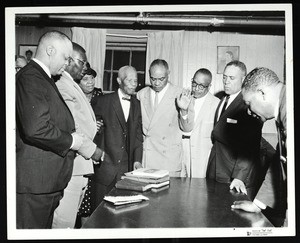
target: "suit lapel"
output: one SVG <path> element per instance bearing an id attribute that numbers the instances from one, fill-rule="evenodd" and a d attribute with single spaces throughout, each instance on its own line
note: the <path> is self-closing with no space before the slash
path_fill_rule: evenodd
<path id="1" fill-rule="evenodd" d="M 151 129 L 156 122 L 160 119 L 162 115 L 170 109 L 170 106 L 168 105 L 167 104 L 173 101 L 175 106 L 175 100 L 173 96 L 173 90 L 171 84 L 169 84 L 169 86 L 160 102 L 159 102 L 158 106 L 156 110 L 153 114 L 150 124 L 149 129 Z"/>
<path id="2" fill-rule="evenodd" d="M 220 117 L 218 122 L 222 120 L 227 119 L 227 117 L 235 111 L 237 107 L 241 102 L 242 98 L 242 94 L 241 91 L 238 95 L 230 104 L 226 109 L 222 115 Z"/>
<path id="3" fill-rule="evenodd" d="M 113 100 L 112 105 L 114 110 L 121 125 L 124 131 L 125 129 L 126 131 L 126 123 L 125 118 L 122 107 L 121 106 L 120 100 L 119 99 L 118 92 L 115 92 L 113 95 Z"/>
<path id="4" fill-rule="evenodd" d="M 151 88 L 150 88 L 145 92 L 145 96 L 144 103 L 146 113 L 150 121 L 152 119 L 153 113 L 153 107 L 151 95 Z"/>
<path id="5" fill-rule="evenodd" d="M 65 106 L 69 111 L 71 115 L 72 115 L 72 114 L 64 100 L 57 87 L 55 84 L 55 81 L 47 75 L 47 74 L 40 65 L 36 63 L 37 62 L 31 60 L 30 63 L 33 66 L 39 70 L 40 72 L 44 77 L 50 84 L 54 89 L 57 94 Z"/>
<path id="6" fill-rule="evenodd" d="M 200 127 L 201 122 L 203 119 L 203 118 L 208 111 L 210 107 L 208 94 L 207 94 L 200 110 L 198 113 L 198 114 L 194 123 L 194 130 L 193 128 L 192 133 L 199 125 Z"/>
<path id="7" fill-rule="evenodd" d="M 222 103 L 225 98 L 224 96 L 219 103 L 216 110 L 214 118 L 214 127 L 216 125 L 218 117 L 219 110 Z"/>
<path id="8" fill-rule="evenodd" d="M 85 95 L 78 84 L 74 81 L 72 79 L 72 84 L 77 91 L 85 102 L 87 109 L 88 109 L 93 121 L 96 121 L 95 115 L 93 110 L 92 109 L 92 108 L 87 99 Z"/>

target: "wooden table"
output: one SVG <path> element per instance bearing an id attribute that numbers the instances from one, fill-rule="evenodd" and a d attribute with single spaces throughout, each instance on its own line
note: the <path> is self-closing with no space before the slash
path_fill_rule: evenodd
<path id="1" fill-rule="evenodd" d="M 170 188 L 157 192 L 148 191 L 141 193 L 149 198 L 149 200 L 138 204 L 124 206 L 116 208 L 107 202 L 103 201 L 86 222 L 82 228 L 159 228 L 190 227 L 274 227 L 265 217 L 261 212 L 257 214 L 244 212 L 239 210 L 232 210 L 230 207 L 235 200 L 246 200 L 247 196 L 229 190 L 229 185 L 216 182 L 211 180 L 203 179 L 177 178 L 170 178 Z M 138 192 L 116 189 L 114 188 L 108 195 L 125 195 L 140 194 Z"/>

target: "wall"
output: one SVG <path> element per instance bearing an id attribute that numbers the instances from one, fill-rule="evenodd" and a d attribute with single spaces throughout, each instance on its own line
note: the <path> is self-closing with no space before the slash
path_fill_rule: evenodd
<path id="1" fill-rule="evenodd" d="M 248 72 L 256 67 L 261 66 L 267 67 L 275 71 L 279 78 L 284 81 L 284 36 L 259 35 L 247 34 L 214 32 L 212 33 L 200 31 L 188 31 L 185 33 L 184 56 L 184 62 L 183 78 L 185 87 L 190 87 L 190 81 L 194 74 L 199 68 L 204 67 L 208 69 L 212 72 L 213 78 L 212 86 L 210 92 L 214 94 L 223 89 L 222 74 L 217 74 L 217 46 L 240 46 L 239 60 L 245 63 Z M 274 147 L 277 143 L 277 140 L 275 122 L 272 120 L 266 122 L 263 127 L 264 136 Z"/>
<path id="2" fill-rule="evenodd" d="M 217 46 L 239 46 L 240 51 L 239 60 L 245 63 L 248 72 L 258 66 L 262 66 L 267 67 L 275 71 L 279 78 L 283 81 L 284 59 L 284 36 L 276 36 L 230 33 L 226 33 L 214 32 L 212 33 L 200 31 L 187 31 L 185 35 L 184 56 L 184 69 L 183 78 L 186 83 L 185 86 L 188 86 L 191 79 L 196 70 L 202 67 L 208 68 L 213 73 L 213 83 L 210 92 L 215 93 L 223 89 L 222 78 L 222 74 L 217 74 Z"/>
<path id="3" fill-rule="evenodd" d="M 39 39 L 42 35 L 48 31 L 53 30 L 61 31 L 61 32 L 65 34 L 70 38 L 71 38 L 71 30 L 70 28 L 62 27 L 45 27 L 25 26 L 16 26 L 16 54 L 18 54 L 19 47 L 19 43 L 20 44 L 37 45 Z"/>
<path id="4" fill-rule="evenodd" d="M 249 71 L 258 66 L 262 66 L 267 67 L 275 71 L 281 80 L 283 80 L 284 58 L 284 36 L 258 35 L 234 33 L 227 33 L 215 32 L 211 33 L 202 31 L 185 31 L 184 57 L 183 78 L 184 86 L 188 87 L 195 71 L 201 67 L 209 68 L 213 75 L 213 83 L 210 92 L 215 93 L 223 89 L 222 78 L 222 74 L 217 74 L 217 46 L 240 46 L 240 56 L 239 60 L 243 61 L 246 65 Z M 42 28 L 30 26 L 16 26 L 16 44 L 17 50 L 19 44 L 37 44 L 39 37 L 48 30 L 58 30 L 64 33 L 71 38 L 71 29 L 64 27 L 46 27 Z M 267 121 L 264 126 L 263 131 L 272 145 L 277 144 L 276 131 L 274 121 Z M 137 35 L 146 36 L 147 30 L 121 30 L 115 29 L 113 30 L 107 30 L 107 33 L 115 33 L 131 35 Z M 116 37 L 108 37 L 106 41 L 121 42 L 146 42 L 147 39 L 122 38 Z"/>

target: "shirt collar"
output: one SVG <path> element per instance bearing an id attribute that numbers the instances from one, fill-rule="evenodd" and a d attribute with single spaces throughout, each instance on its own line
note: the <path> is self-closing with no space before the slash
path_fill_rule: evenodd
<path id="1" fill-rule="evenodd" d="M 129 99 L 131 98 L 130 95 L 126 96 L 124 95 L 120 88 L 118 90 L 118 94 L 120 98 L 121 101 L 122 99 L 122 97 Z"/>
<path id="2" fill-rule="evenodd" d="M 241 91 L 240 89 L 240 91 L 234 94 L 231 94 L 230 96 L 230 100 L 234 100 L 239 94 Z"/>
<path id="3" fill-rule="evenodd" d="M 169 83 L 167 83 L 165 87 L 160 91 L 157 93 L 162 96 L 163 96 L 167 89 L 168 89 L 169 85 Z M 152 90 L 155 95 L 156 90 L 155 92 L 152 88 L 151 90 Z"/>
<path id="4" fill-rule="evenodd" d="M 274 116 L 275 120 L 278 120 L 279 110 L 279 98 L 276 102 L 275 107 Z"/>
<path id="5" fill-rule="evenodd" d="M 39 60 L 35 58 L 32 58 L 32 60 L 36 62 L 46 73 L 51 79 L 51 74 L 49 69 L 44 63 Z"/>

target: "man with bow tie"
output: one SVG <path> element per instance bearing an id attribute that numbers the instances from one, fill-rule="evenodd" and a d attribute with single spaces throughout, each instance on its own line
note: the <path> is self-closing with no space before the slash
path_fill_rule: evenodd
<path id="1" fill-rule="evenodd" d="M 92 211 L 101 202 L 105 194 L 113 188 L 116 182 L 124 173 L 139 167 L 142 161 L 143 146 L 142 123 L 140 103 L 135 96 L 135 90 L 138 84 L 137 77 L 137 73 L 135 68 L 131 66 L 124 66 L 119 69 L 118 74 L 117 81 L 119 85 L 119 89 L 114 93 L 105 95 L 99 98 L 93 106 L 97 120 L 103 119 L 104 125 L 96 136 L 95 140 L 98 146 L 105 151 L 107 155 L 100 164 L 94 166 L 93 188 L 95 196 L 95 200 L 92 204 Z"/>
<path id="2" fill-rule="evenodd" d="M 192 87 L 192 92 L 190 95 L 189 89 L 185 92 L 177 99 L 177 103 L 180 109 L 180 125 L 184 133 L 182 137 L 184 158 L 183 161 L 183 167 L 181 173 L 181 177 L 205 178 L 209 154 L 212 146 L 211 138 L 211 134 L 213 127 L 214 115 L 220 100 L 209 92 L 212 80 L 212 75 L 210 71 L 202 67 L 201 69 L 197 70 L 192 79 L 191 85 Z M 193 108 L 189 108 L 190 105 Z"/>
<path id="3" fill-rule="evenodd" d="M 215 114 L 214 127 L 212 134 L 212 138 L 213 146 L 210 154 L 207 171 L 207 177 L 222 183 L 228 183 L 230 188 L 246 194 L 253 199 L 259 186 L 261 176 L 259 172 L 260 160 L 259 156 L 262 124 L 260 121 L 248 115 L 247 111 L 248 107 L 243 101 L 241 91 L 242 84 L 247 72 L 245 64 L 239 61 L 232 61 L 226 65 L 223 74 L 223 82 L 226 95 L 220 102 Z"/>
<path id="4" fill-rule="evenodd" d="M 265 177 L 265 179 L 256 196 L 253 202 L 249 201 L 238 201 L 233 203 L 232 208 L 237 209 L 241 209 L 250 212 L 258 212 L 262 211 L 275 226 L 285 226 L 287 222 L 286 214 L 287 204 L 287 169 L 286 165 L 287 161 L 286 138 L 286 87 L 279 79 L 277 75 L 271 70 L 263 67 L 252 70 L 246 77 L 242 89 L 243 98 L 246 104 L 249 105 L 249 110 L 252 115 L 264 122 L 267 120 L 274 119 L 277 127 L 278 140 L 277 153 L 277 158 L 272 161 Z"/>

